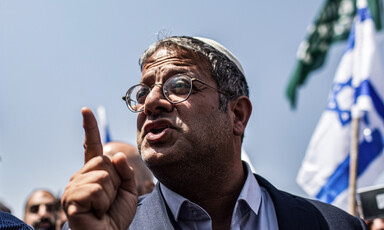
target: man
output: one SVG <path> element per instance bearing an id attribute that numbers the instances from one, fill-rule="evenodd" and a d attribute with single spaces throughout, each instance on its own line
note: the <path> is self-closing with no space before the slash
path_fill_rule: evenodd
<path id="1" fill-rule="evenodd" d="M 159 182 L 153 192 L 140 198 L 137 206 L 132 169 L 127 165 L 124 154 L 116 154 L 111 160 L 102 154 L 102 148 L 95 118 L 87 107 L 82 110 L 85 133 L 85 166 L 72 177 L 64 193 L 62 202 L 68 217 L 68 222 L 71 229 L 124 229 L 129 226 L 129 229 L 314 229 L 367 229 L 363 221 L 329 205 L 300 198 L 278 190 L 261 177 L 253 174 L 246 163 L 241 161 L 241 148 L 244 131 L 251 113 L 252 107 L 248 95 L 248 88 L 241 65 L 229 51 L 215 41 L 202 38 L 180 37 L 170 37 L 157 42 L 145 51 L 140 60 L 142 72 L 140 84 L 131 87 L 124 98 L 130 110 L 137 113 L 137 143 L 140 154 Z"/>
<path id="2" fill-rule="evenodd" d="M 57 213 L 56 228 L 56 230 L 60 230 L 62 229 L 64 225 L 67 220 L 67 218 L 63 209 L 60 204 L 60 207 L 57 209 L 59 209 Z"/>
<path id="3" fill-rule="evenodd" d="M 46 190 L 39 189 L 32 192 L 30 196 L 29 196 L 25 205 L 24 216 L 24 222 L 32 226 L 37 230 L 55 230 L 57 217 L 58 205 L 58 201 L 54 195 L 50 192 Z"/>
<path id="4" fill-rule="evenodd" d="M 112 158 L 116 153 L 121 152 L 126 155 L 129 165 L 133 168 L 134 172 L 136 185 L 138 196 L 140 196 L 149 193 L 154 189 L 153 176 L 151 172 L 148 168 L 144 163 L 139 154 L 137 148 L 129 144 L 122 142 L 116 141 L 112 141 L 114 142 L 109 142 L 104 145 L 103 150 L 103 154 Z"/>

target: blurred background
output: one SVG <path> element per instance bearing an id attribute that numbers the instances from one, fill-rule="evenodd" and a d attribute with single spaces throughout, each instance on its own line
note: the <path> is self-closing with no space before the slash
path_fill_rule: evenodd
<path id="1" fill-rule="evenodd" d="M 81 108 L 87 106 L 95 111 L 100 104 L 105 107 L 112 139 L 136 144 L 136 115 L 130 112 L 121 98 L 129 87 L 137 83 L 141 77 L 137 59 L 145 49 L 163 35 L 185 35 L 205 37 L 218 41 L 234 53 L 242 64 L 250 89 L 250 97 L 253 104 L 253 112 L 246 131 L 243 147 L 248 154 L 256 171 L 279 188 L 303 196 L 307 196 L 296 182 L 296 177 L 312 134 L 325 107 L 334 75 L 346 44 L 342 41 L 331 46 L 324 66 L 310 75 L 307 83 L 299 92 L 296 110 L 292 110 L 285 96 L 285 90 L 296 63 L 296 53 L 300 43 L 306 36 L 308 26 L 314 19 L 324 0 L 259 1 L 243 0 L 238 1 L 214 0 L 177 1 L 171 0 L 158 1 L 154 0 L 128 1 L 74 0 L 58 1 L 0 0 L 0 200 L 7 204 L 18 218 L 22 218 L 23 206 L 27 196 L 34 188 L 47 188 L 60 196 L 72 174 L 81 168 L 83 161 L 83 136 Z M 379 43 L 384 58 L 384 37 L 381 31 Z M 377 183 L 383 181 L 379 176 Z"/>

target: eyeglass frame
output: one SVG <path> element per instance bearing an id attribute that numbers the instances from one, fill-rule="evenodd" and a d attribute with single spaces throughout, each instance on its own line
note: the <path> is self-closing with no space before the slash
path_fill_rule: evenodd
<path id="1" fill-rule="evenodd" d="M 226 93 L 222 91 L 217 88 L 210 85 L 197 78 L 189 76 L 188 74 L 183 73 L 179 73 L 169 78 L 163 83 L 156 83 L 150 86 L 141 83 L 134 85 L 127 90 L 126 94 L 121 98 L 125 101 L 128 108 L 131 112 L 136 113 L 144 111 L 144 105 L 143 103 L 143 108 L 139 110 L 133 110 L 130 105 L 128 99 L 129 101 L 131 97 L 128 96 L 132 90 L 133 89 L 138 86 L 142 86 L 147 87 L 151 90 L 149 92 L 147 95 L 151 92 L 154 87 L 157 86 L 161 87 L 163 96 L 167 99 L 166 100 L 172 104 L 177 104 L 185 101 L 189 98 L 192 93 L 193 87 L 193 82 L 196 81 L 200 83 L 213 89 L 222 94 L 227 95 Z M 171 101 L 165 94 L 163 85 L 167 83 L 169 80 L 181 75 L 188 76 L 191 80 L 191 84 L 189 92 L 185 99 L 175 102 Z"/>

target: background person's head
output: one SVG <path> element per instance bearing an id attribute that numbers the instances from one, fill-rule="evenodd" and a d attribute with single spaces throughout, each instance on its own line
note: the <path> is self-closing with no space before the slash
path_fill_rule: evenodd
<path id="1" fill-rule="evenodd" d="M 67 220 L 67 217 L 64 211 L 62 206 L 60 205 L 59 209 L 57 213 L 56 228 L 56 230 L 61 230 L 63 226 Z"/>
<path id="2" fill-rule="evenodd" d="M 109 142 L 105 144 L 103 148 L 104 154 L 111 157 L 117 153 L 120 152 L 124 153 L 127 157 L 127 160 L 129 164 L 134 170 L 137 189 L 139 196 L 152 192 L 154 187 L 153 176 L 151 172 L 147 167 L 141 158 L 136 147 L 127 143 L 114 141 L 115 142 Z"/>
<path id="3" fill-rule="evenodd" d="M 55 230 L 56 224 L 57 214 L 57 210 L 59 206 L 59 203 L 56 197 L 50 192 L 46 190 L 39 190 L 41 189 L 33 191 L 27 199 L 25 206 L 24 215 L 24 222 L 32 226 L 37 230 Z"/>

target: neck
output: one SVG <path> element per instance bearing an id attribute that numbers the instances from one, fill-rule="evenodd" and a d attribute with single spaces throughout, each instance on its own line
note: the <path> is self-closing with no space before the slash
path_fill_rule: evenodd
<path id="1" fill-rule="evenodd" d="M 167 165 L 167 170 L 161 169 L 155 167 L 151 169 L 158 180 L 173 191 L 202 207 L 211 216 L 214 229 L 221 229 L 221 225 L 227 229 L 231 222 L 233 210 L 246 178 L 242 163 L 240 160 L 232 161 L 231 165 L 215 165 L 214 170 L 210 169 L 202 169 L 201 164 L 198 169 L 189 169 L 179 163 L 172 165 Z M 189 174 L 184 173 L 187 171 L 194 172 Z"/>
<path id="2" fill-rule="evenodd" d="M 209 199 L 203 200 L 196 202 L 211 216 L 213 229 L 230 229 L 230 226 L 232 218 L 233 211 L 238 197 L 241 191 L 242 187 L 241 186 L 230 194 L 223 195 L 215 199 Z"/>

